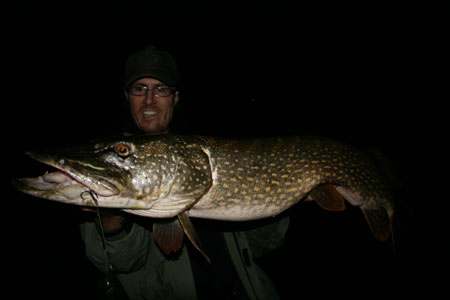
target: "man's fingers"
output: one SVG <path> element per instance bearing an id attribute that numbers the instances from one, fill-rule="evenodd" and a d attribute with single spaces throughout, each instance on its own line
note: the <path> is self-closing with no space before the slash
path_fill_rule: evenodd
<path id="1" fill-rule="evenodd" d="M 96 209 L 88 207 L 82 207 L 81 210 L 85 212 L 95 213 L 96 211 Z"/>

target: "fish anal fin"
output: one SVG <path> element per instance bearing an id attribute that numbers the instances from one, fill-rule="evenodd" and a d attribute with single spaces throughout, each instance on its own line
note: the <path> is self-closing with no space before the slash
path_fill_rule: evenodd
<path id="1" fill-rule="evenodd" d="M 157 244 L 164 254 L 169 255 L 170 253 L 178 251 L 182 246 L 184 235 L 183 229 L 178 219 L 179 218 L 173 218 L 169 219 L 156 220 L 153 224 L 153 236 Z"/>
<path id="2" fill-rule="evenodd" d="M 204 250 L 204 248 L 198 235 L 196 232 L 194 227 L 190 220 L 188 215 L 186 213 L 182 213 L 178 215 L 178 218 L 181 224 L 182 228 L 189 239 L 194 246 L 204 257 L 207 261 L 208 263 L 212 263 L 210 259 Z"/>
<path id="3" fill-rule="evenodd" d="M 331 184 L 323 184 L 312 190 L 308 197 L 311 197 L 321 207 L 326 210 L 333 211 L 341 211 L 345 210 L 345 203 L 344 199 L 341 194 L 337 191 L 335 186 Z"/>
<path id="4" fill-rule="evenodd" d="M 389 237 L 391 230 L 391 226 L 389 217 L 387 212 L 383 207 L 378 209 L 361 209 L 366 220 L 375 238 L 381 241 L 386 241 Z"/>

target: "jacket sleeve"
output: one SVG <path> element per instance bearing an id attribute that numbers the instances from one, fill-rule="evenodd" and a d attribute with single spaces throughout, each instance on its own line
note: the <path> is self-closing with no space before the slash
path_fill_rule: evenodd
<path id="1" fill-rule="evenodd" d="M 146 263 L 150 247 L 153 245 L 150 233 L 142 227 L 135 223 L 133 223 L 131 229 L 128 234 L 123 235 L 120 239 L 107 240 L 107 251 L 109 255 L 111 263 L 115 271 L 119 273 L 128 273 L 136 271 L 143 267 Z M 80 225 L 82 238 L 85 242 L 86 254 L 89 260 L 102 272 L 106 272 L 108 263 L 103 247 L 102 240 L 100 233 L 95 222 L 85 222 Z"/>

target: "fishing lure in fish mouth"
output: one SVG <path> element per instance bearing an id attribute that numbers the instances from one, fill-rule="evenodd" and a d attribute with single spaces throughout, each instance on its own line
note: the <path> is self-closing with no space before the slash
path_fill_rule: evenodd
<path id="1" fill-rule="evenodd" d="M 49 152 L 27 152 L 33 158 L 58 170 L 36 178 L 21 178 L 13 181 L 13 185 L 19 190 L 37 197 L 78 205 L 121 209 L 131 214 L 158 219 L 154 226 L 155 239 L 166 254 L 181 248 L 184 233 L 201 249 L 189 217 L 231 221 L 243 221 L 259 219 L 277 215 L 304 199 L 314 200 L 323 208 L 333 211 L 344 211 L 347 202 L 361 209 L 374 236 L 381 241 L 387 240 L 392 233 L 391 225 L 394 217 L 394 201 L 388 184 L 372 160 L 362 151 L 348 144 L 321 137 L 285 137 L 254 139 L 225 139 L 201 136 L 155 135 L 142 135 L 111 140 L 99 141 L 92 144 Z"/>

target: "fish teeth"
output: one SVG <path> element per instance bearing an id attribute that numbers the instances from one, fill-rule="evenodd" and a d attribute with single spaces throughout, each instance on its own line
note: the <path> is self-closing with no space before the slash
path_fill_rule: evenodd
<path id="1" fill-rule="evenodd" d="M 48 173 L 48 172 L 42 176 L 41 176 L 44 181 L 55 183 L 62 183 L 68 180 L 69 178 L 67 175 L 61 172 L 57 171 L 57 172 Z"/>
<path id="2" fill-rule="evenodd" d="M 44 175 L 40 176 L 38 180 L 49 183 L 53 183 L 61 185 L 64 187 L 72 186 L 77 185 L 81 185 L 79 182 L 73 179 L 64 173 L 59 171 L 50 173 L 46 172 Z"/>
<path id="3" fill-rule="evenodd" d="M 80 183 L 74 180 L 70 180 L 66 181 L 62 183 L 60 185 L 62 184 L 63 187 L 78 186 L 83 186 Z"/>

